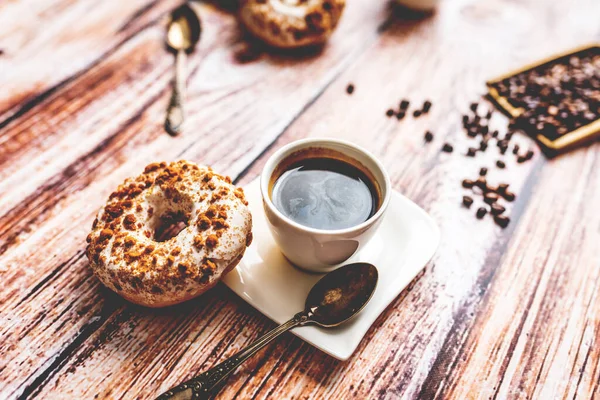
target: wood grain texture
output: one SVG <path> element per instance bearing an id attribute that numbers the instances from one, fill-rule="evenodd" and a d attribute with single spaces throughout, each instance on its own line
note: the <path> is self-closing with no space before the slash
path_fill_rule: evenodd
<path id="1" fill-rule="evenodd" d="M 534 0 L 446 1 L 434 16 L 423 19 L 373 0 L 350 0 L 340 26 L 324 50 L 277 54 L 261 47 L 239 30 L 234 14 L 205 2 L 198 4 L 205 28 L 198 50 L 190 57 L 186 133 L 174 139 L 162 131 L 173 58 L 163 48 L 165 15 L 176 1 L 102 2 L 96 5 L 81 0 L 19 1 L 0 3 L 0 82 L 4 89 L 0 94 L 0 278 L 0 398 L 148 398 L 232 355 L 274 324 L 221 285 L 196 300 L 163 310 L 150 310 L 128 304 L 99 285 L 87 265 L 84 240 L 96 211 L 115 186 L 153 161 L 185 158 L 212 166 L 245 184 L 254 178 L 271 152 L 289 141 L 308 136 L 329 136 L 349 139 L 373 151 L 387 166 L 395 188 L 430 212 L 442 229 L 442 246 L 423 274 L 379 317 L 351 359 L 341 363 L 288 334 L 241 367 L 228 381 L 217 398 L 482 398 L 592 399 L 600 395 L 600 259 L 596 249 L 600 239 L 600 148 L 597 143 L 548 162 L 537 154 L 532 162 L 518 165 L 510 160 L 505 171 L 491 168 L 498 157 L 495 147 L 473 159 L 462 157 L 470 143 L 460 128 L 460 114 L 484 92 L 484 80 L 556 51 L 600 39 L 600 4 L 593 0 L 562 2 Z M 490 166 L 490 182 L 508 181 L 518 197 L 509 210 L 513 222 L 504 230 L 460 207 L 462 177 L 474 177 L 481 166 Z M 385 118 L 385 111 L 405 97 L 417 104 L 429 98 L 435 103 L 429 116 L 399 120 Z M 425 146 L 422 137 L 427 128 L 435 133 L 435 141 Z M 453 155 L 439 152 L 446 140 L 456 146 Z M 349 81 L 357 87 L 352 97 L 344 92 Z M 526 137 L 515 138 L 523 146 L 534 146 Z M 507 121 L 498 115 L 493 122 L 501 128 Z"/>

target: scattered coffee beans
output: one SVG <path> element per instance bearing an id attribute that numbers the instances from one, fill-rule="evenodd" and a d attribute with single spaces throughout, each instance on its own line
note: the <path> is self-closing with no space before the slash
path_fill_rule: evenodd
<path id="1" fill-rule="evenodd" d="M 487 211 L 484 207 L 479 207 L 476 213 L 476 217 L 479 219 L 481 219 L 486 215 Z"/>
<path id="2" fill-rule="evenodd" d="M 493 203 L 492 205 L 491 203 L 491 214 L 495 216 L 498 215 L 502 214 L 505 210 L 505 207 L 504 207 L 497 203 Z"/>
<path id="3" fill-rule="evenodd" d="M 423 105 L 422 112 L 424 113 L 428 113 L 432 105 L 433 104 L 429 101 L 425 101 Z"/>
<path id="4" fill-rule="evenodd" d="M 511 192 L 505 191 L 502 195 L 504 199 L 510 202 L 514 201 L 516 197 L 516 195 L 515 194 Z"/>
<path id="5" fill-rule="evenodd" d="M 501 227 L 504 228 L 509 225 L 510 219 L 510 218 L 506 216 L 502 215 L 495 215 L 494 218 L 495 223 Z"/>
<path id="6" fill-rule="evenodd" d="M 499 198 L 499 195 L 495 193 L 491 192 L 484 194 L 484 202 L 488 204 L 492 204 L 496 202 Z"/>
<path id="7" fill-rule="evenodd" d="M 525 155 L 525 159 L 528 160 L 532 159 L 534 154 L 534 152 L 532 150 L 528 150 L 526 154 Z"/>
<path id="8" fill-rule="evenodd" d="M 473 203 L 473 198 L 469 196 L 463 196 L 463 200 L 462 202 L 465 207 L 470 208 L 470 207 Z"/>
<path id="9" fill-rule="evenodd" d="M 502 194 L 506 193 L 509 186 L 509 184 L 503 183 L 502 183 L 498 185 L 497 189 L 497 193 Z"/>

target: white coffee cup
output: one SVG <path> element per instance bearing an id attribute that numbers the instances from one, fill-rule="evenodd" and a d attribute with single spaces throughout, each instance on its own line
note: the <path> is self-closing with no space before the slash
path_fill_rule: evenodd
<path id="1" fill-rule="evenodd" d="M 281 251 L 288 260 L 300 268 L 316 272 L 327 272 L 335 269 L 357 252 L 365 245 L 372 236 L 381 222 L 389 204 L 392 190 L 389 177 L 382 164 L 368 151 L 347 141 L 324 138 L 306 139 L 293 142 L 279 149 L 268 159 L 263 169 L 260 180 L 264 208 L 272 234 Z M 273 175 L 280 163 L 292 155 L 306 149 L 321 149 L 341 155 L 352 164 L 369 173 L 374 182 L 378 186 L 380 200 L 378 209 L 369 219 L 355 226 L 337 230 L 327 230 L 311 228 L 293 221 L 276 208 L 271 198 L 272 182 Z"/>

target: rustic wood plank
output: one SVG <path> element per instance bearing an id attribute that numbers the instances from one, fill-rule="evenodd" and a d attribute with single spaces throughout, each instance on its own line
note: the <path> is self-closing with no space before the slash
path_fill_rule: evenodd
<path id="1" fill-rule="evenodd" d="M 462 354 L 448 376 L 442 394 L 460 399 L 482 385 L 488 388 L 488 395 L 498 399 L 514 396 L 532 398 L 591 398 L 598 389 L 600 357 L 597 351 L 600 330 L 598 315 L 591 310 L 599 308 L 600 261 L 595 248 L 600 241 L 600 232 L 594 228 L 600 226 L 600 215 L 593 205 L 600 202 L 599 150 L 597 145 L 579 154 L 568 155 L 544 166 L 530 202 L 496 275 L 490 283 L 489 292 L 462 346 Z M 431 394 L 439 390 L 439 382 L 428 388 Z M 580 175 L 580 179 L 572 179 L 576 170 Z M 561 216 L 553 219 L 546 216 Z"/>
<path id="2" fill-rule="evenodd" d="M 0 59 L 0 84 L 3 89 L 0 97 L 0 127 L 8 118 L 19 116 L 39 102 L 55 93 L 57 89 L 98 62 L 143 27 L 159 18 L 178 3 L 174 0 L 162 1 L 138 0 L 123 2 L 103 2 L 93 5 L 73 0 L 52 0 L 48 1 L 13 1 L 0 3 L 0 47 L 3 53 Z"/>
<path id="3" fill-rule="evenodd" d="M 520 196 L 510 210 L 514 222 L 504 232 L 489 221 L 476 221 L 468 210 L 457 209 L 462 193 L 459 180 L 496 161 L 495 148 L 471 161 L 458 155 L 469 145 L 459 127 L 460 112 L 482 93 L 484 79 L 541 56 L 599 37 L 596 17 L 600 10 L 593 0 L 579 0 L 576 5 L 534 1 L 516 3 L 506 0 L 483 3 L 447 2 L 434 18 L 410 22 L 392 19 L 375 45 L 368 49 L 386 15 L 384 4 L 351 2 L 341 28 L 323 54 L 302 60 L 265 56 L 257 62 L 238 66 L 230 54 L 240 44 L 235 35 L 226 36 L 234 24 L 232 17 L 203 7 L 214 28 L 192 62 L 196 71 L 190 82 L 191 126 L 195 134 L 173 140 L 163 135 L 160 126 L 167 93 L 169 58 L 159 53 L 161 29 L 154 25 L 139 32 L 95 68 L 81 76 L 80 98 L 112 66 L 136 54 L 150 65 L 146 68 L 127 67 L 128 73 L 75 108 L 82 120 L 68 116 L 67 87 L 35 111 L 55 126 L 53 109 L 65 119 L 59 132 L 48 128 L 39 144 L 54 143 L 40 150 L 26 145 L 0 169 L 2 180 L 19 173 L 2 192 L 0 230 L 15 235 L 0 257 L 6 288 L 0 294 L 3 310 L 0 337 L 0 391 L 10 397 L 20 393 L 45 397 L 147 398 L 234 353 L 273 324 L 221 286 L 190 303 L 160 311 L 131 306 L 99 286 L 87 268 L 82 243 L 95 210 L 116 183 L 154 159 L 182 157 L 209 162 L 246 182 L 256 176 L 270 151 L 296 138 L 325 135 L 350 139 L 374 151 L 389 168 L 395 187 L 429 211 L 442 226 L 443 244 L 425 273 L 384 312 L 349 362 L 338 362 L 288 334 L 263 351 L 230 379 L 218 398 L 406 398 L 572 397 L 591 398 L 600 394 L 598 284 L 598 214 L 594 207 L 599 197 L 598 144 L 547 163 L 541 156 L 525 166 L 510 163 L 505 171 L 490 170 L 489 181 L 506 180 Z M 404 96 L 418 103 L 429 97 L 435 104 L 429 117 L 398 122 L 383 115 Z M 444 140 L 453 142 L 458 152 L 450 155 L 438 152 Z M 23 173 L 26 157 L 41 167 L 35 174 Z M 425 146 L 421 137 L 427 128 L 436 133 L 435 142 Z M 348 97 L 343 89 L 352 80 L 357 92 Z M 17 137 L 23 136 L 15 124 L 7 127 Z M 33 113 L 23 115 L 22 122 L 33 124 Z M 119 112 L 114 120 L 105 108 L 110 106 Z M 74 148 L 68 145 L 80 136 L 85 139 Z M 64 132 L 73 132 L 69 140 L 63 140 Z M 525 145 L 531 144 L 527 138 L 516 138 Z M 119 96 L 133 90 L 134 97 Z M 266 149 L 258 161 L 247 165 Z"/>

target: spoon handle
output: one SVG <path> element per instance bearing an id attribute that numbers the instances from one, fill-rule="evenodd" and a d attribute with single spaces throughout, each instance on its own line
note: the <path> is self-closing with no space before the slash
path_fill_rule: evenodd
<path id="1" fill-rule="evenodd" d="M 160 395 L 156 400 L 186 400 L 205 399 L 209 397 L 209 392 L 233 372 L 245 361 L 281 334 L 295 327 L 306 324 L 309 320 L 307 312 L 301 312 L 296 314 L 293 318 L 265 334 L 247 347 L 231 357 L 205 372 L 177 386 Z"/>
<path id="2" fill-rule="evenodd" d="M 176 55 L 175 68 L 175 75 L 173 85 L 172 93 L 167 112 L 165 123 L 165 128 L 169 134 L 175 136 L 180 133 L 184 120 L 184 110 L 183 105 L 185 89 L 185 61 L 186 55 L 184 50 L 178 50 Z"/>

